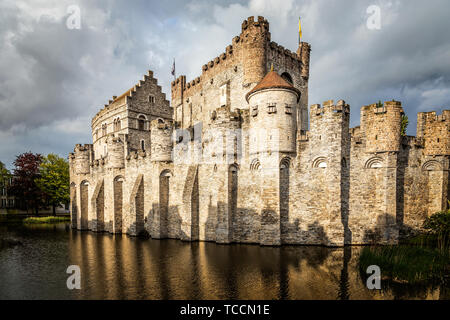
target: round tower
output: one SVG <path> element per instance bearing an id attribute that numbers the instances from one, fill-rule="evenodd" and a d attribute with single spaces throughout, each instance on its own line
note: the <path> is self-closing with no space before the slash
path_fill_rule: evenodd
<path id="1" fill-rule="evenodd" d="M 125 164 L 124 151 L 124 145 L 123 141 L 119 137 L 115 137 L 112 135 L 107 137 L 107 142 L 108 158 L 107 163 L 109 168 L 124 168 Z"/>
<path id="2" fill-rule="evenodd" d="M 244 79 L 243 84 L 245 85 L 253 83 L 258 83 L 264 76 L 266 72 L 266 48 L 267 44 L 270 40 L 269 24 L 267 20 L 260 16 L 258 18 L 256 22 L 253 16 L 250 17 L 242 23 L 242 29 L 240 37 L 243 45 L 243 63 Z"/>
<path id="3" fill-rule="evenodd" d="M 249 143 L 250 154 L 272 152 L 296 153 L 297 107 L 301 95 L 299 90 L 294 87 L 278 75 L 276 71 L 271 71 L 265 76 L 263 80 L 250 91 L 246 96 L 250 112 L 250 139 Z"/>
<path id="4" fill-rule="evenodd" d="M 75 174 L 89 174 L 90 172 L 90 163 L 93 157 L 92 156 L 92 145 L 87 144 L 85 145 L 77 144 L 75 147 L 73 157 L 74 170 Z"/>
<path id="5" fill-rule="evenodd" d="M 173 126 L 172 122 L 161 119 L 151 121 L 151 161 L 172 161 L 172 138 Z"/>
<path id="6" fill-rule="evenodd" d="M 221 163 L 221 161 L 225 161 L 227 163 L 236 163 L 242 154 L 240 141 L 241 137 L 240 138 L 241 119 L 239 111 L 230 111 L 228 107 L 223 106 L 214 110 L 211 115 L 210 130 L 206 131 L 203 139 L 204 157 L 207 157 L 215 163 Z"/>

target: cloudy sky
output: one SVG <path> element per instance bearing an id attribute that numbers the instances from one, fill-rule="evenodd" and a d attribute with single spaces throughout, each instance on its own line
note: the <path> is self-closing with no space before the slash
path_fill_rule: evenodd
<path id="1" fill-rule="evenodd" d="M 52 152 L 66 157 L 76 143 L 90 143 L 90 119 L 114 95 L 119 95 L 137 82 L 148 69 L 152 69 L 169 98 L 170 70 L 174 57 L 178 74 L 185 74 L 189 80 L 201 74 L 201 66 L 223 51 L 233 37 L 239 34 L 241 22 L 249 16 L 261 15 L 269 20 L 272 40 L 292 50 L 296 50 L 298 16 L 302 17 L 303 39 L 312 45 L 309 105 L 331 99 L 344 99 L 352 106 L 351 126 L 359 125 L 359 108 L 363 105 L 392 99 L 401 100 L 410 120 L 408 134 L 415 135 L 417 112 L 450 109 L 450 2 L 446 0 L 393 0 L 345 1 L 333 0 L 271 1 L 267 0 L 233 1 L 188 0 L 182 1 L 154 1 L 0 0 L 0 159 L 10 167 L 16 155 L 28 151 L 45 154 Z M 371 4 L 380 7 L 380 29 L 368 28 L 367 21 L 372 14 L 366 11 Z M 74 5 L 80 9 L 81 29 L 73 29 L 73 10 Z"/>

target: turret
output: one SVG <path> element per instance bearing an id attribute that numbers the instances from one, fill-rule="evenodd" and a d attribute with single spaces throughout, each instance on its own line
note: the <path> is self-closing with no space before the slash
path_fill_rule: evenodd
<path id="1" fill-rule="evenodd" d="M 107 148 L 108 152 L 107 155 L 108 159 L 107 162 L 108 168 L 118 168 L 116 169 L 124 168 L 125 164 L 124 145 L 124 141 L 120 137 L 116 137 L 113 135 L 111 135 L 107 137 Z"/>
<path id="2" fill-rule="evenodd" d="M 296 152 L 297 108 L 298 102 L 300 98 L 300 92 L 290 84 L 278 75 L 275 71 L 270 71 L 257 86 L 248 93 L 246 97 L 249 104 L 250 114 L 250 140 L 249 142 L 250 154 L 272 152 L 280 152 L 291 153 Z"/>
<path id="3" fill-rule="evenodd" d="M 366 152 L 378 152 L 399 151 L 400 149 L 401 137 L 401 123 L 404 112 L 401 105 L 401 102 L 395 101 L 389 101 L 382 104 L 374 104 L 362 107 L 361 112 L 361 130 L 365 136 L 366 142 Z"/>
<path id="4" fill-rule="evenodd" d="M 74 151 L 70 156 L 71 166 L 73 169 L 75 174 L 90 174 L 90 163 L 94 160 L 93 152 L 93 148 L 91 144 L 84 144 L 86 145 L 76 144 Z"/>
<path id="5" fill-rule="evenodd" d="M 301 76 L 304 80 L 308 80 L 309 79 L 309 75 L 310 55 L 311 47 L 309 43 L 303 42 L 301 42 L 298 48 L 297 52 L 297 56 L 300 58 L 301 62 Z"/>
<path id="6" fill-rule="evenodd" d="M 172 80 L 171 89 L 172 105 L 174 109 L 174 117 L 176 121 L 182 121 L 182 108 L 184 92 L 186 85 L 186 78 L 184 75 L 180 76 L 175 80 L 173 82 Z"/>
<path id="7" fill-rule="evenodd" d="M 424 142 L 424 153 L 427 155 L 450 155 L 450 110 L 444 110 L 441 115 L 437 115 L 436 112 L 432 112 L 418 113 L 417 130 L 417 138 L 423 138 Z"/>
<path id="8" fill-rule="evenodd" d="M 267 20 L 260 16 L 258 18 L 256 22 L 253 16 L 242 22 L 242 31 L 239 38 L 242 40 L 243 56 L 244 79 L 243 84 L 245 85 L 249 85 L 253 83 L 258 83 L 266 75 L 266 46 L 270 39 L 269 24 Z"/>
<path id="9" fill-rule="evenodd" d="M 159 119 L 151 121 L 151 161 L 172 161 L 172 152 L 173 148 L 172 143 L 172 139 L 173 125 L 171 121 L 166 121 L 162 119 Z"/>
<path id="10" fill-rule="evenodd" d="M 205 162 L 221 163 L 223 160 L 227 163 L 235 163 L 242 153 L 241 146 L 241 138 L 240 134 L 241 120 L 239 110 L 234 111 L 230 111 L 229 107 L 223 106 L 211 112 L 210 119 L 210 129 L 205 131 L 202 138 L 203 144 L 203 158 Z"/>

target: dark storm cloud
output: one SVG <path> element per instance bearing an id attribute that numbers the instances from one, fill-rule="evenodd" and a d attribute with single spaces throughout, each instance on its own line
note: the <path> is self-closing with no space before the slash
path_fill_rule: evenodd
<path id="1" fill-rule="evenodd" d="M 178 75 L 185 74 L 189 80 L 200 74 L 202 65 L 220 53 L 240 31 L 241 21 L 251 15 L 262 15 L 268 19 L 273 40 L 292 50 L 296 49 L 298 16 L 302 16 L 304 41 L 311 42 L 312 48 L 309 105 L 331 99 L 344 99 L 352 106 L 351 125 L 359 125 L 359 107 L 380 100 L 398 99 L 402 101 L 411 123 L 408 133 L 415 134 L 416 111 L 439 110 L 450 107 L 450 42 L 448 38 L 450 5 L 447 0 L 421 1 L 351 1 L 280 1 L 254 0 L 249 2 L 227 1 L 59 1 L 55 0 L 23 1 L 4 0 L 0 4 L 0 160 L 10 164 L 15 154 L 30 150 L 43 153 L 55 152 L 66 157 L 76 143 L 90 143 L 90 118 L 114 95 L 119 95 L 137 82 L 148 69 L 153 69 L 169 99 L 170 69 L 175 56 Z M 66 26 L 67 6 L 77 4 L 81 10 L 81 30 L 69 30 Z M 381 30 L 370 30 L 365 26 L 368 15 L 365 11 L 369 5 L 378 5 L 381 9 Z"/>

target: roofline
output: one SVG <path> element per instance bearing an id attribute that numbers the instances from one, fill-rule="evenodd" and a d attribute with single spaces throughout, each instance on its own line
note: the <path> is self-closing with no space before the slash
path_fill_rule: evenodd
<path id="1" fill-rule="evenodd" d="M 248 104 L 249 100 L 249 99 L 252 95 L 261 91 L 275 89 L 281 89 L 291 91 L 297 94 L 297 103 L 299 102 L 301 95 L 301 91 L 296 88 L 292 86 L 293 87 L 289 87 L 282 85 L 273 85 L 273 86 L 261 88 L 254 90 L 249 91 L 246 95 L 246 100 Z"/>

